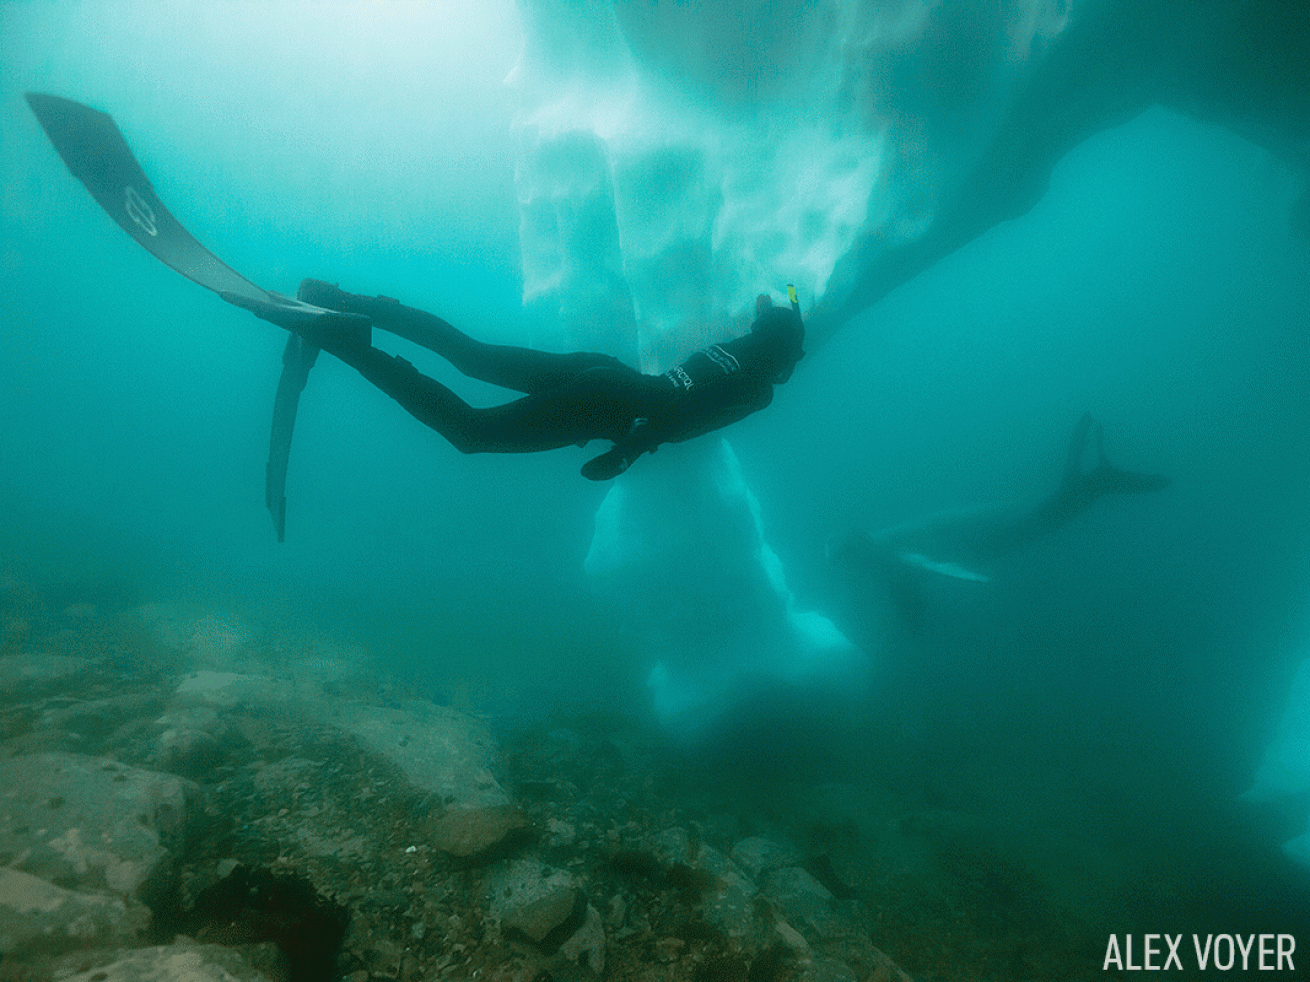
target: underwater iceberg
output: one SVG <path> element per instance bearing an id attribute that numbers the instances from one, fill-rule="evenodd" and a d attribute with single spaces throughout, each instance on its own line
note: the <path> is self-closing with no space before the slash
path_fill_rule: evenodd
<path id="1" fill-rule="evenodd" d="M 1310 659 L 1306 659 L 1298 666 L 1288 695 L 1286 708 L 1276 737 L 1267 747 L 1261 764 L 1249 789 L 1241 795 L 1241 800 L 1253 803 L 1263 803 L 1310 793 Z M 1290 857 L 1310 868 L 1310 817 L 1308 817 L 1306 832 L 1284 843 L 1283 850 Z"/>
<path id="2" fill-rule="evenodd" d="M 515 131 L 524 301 L 539 344 L 606 351 L 652 373 L 668 369 L 697 348 L 745 330 L 756 295 L 799 287 L 810 351 L 893 289 L 998 223 L 1025 213 L 1043 196 L 1054 164 L 1081 141 L 1159 104 L 1230 127 L 1302 167 L 1306 162 L 1300 78 L 1305 65 L 1292 5 L 1253 1 L 1202 3 L 1183 21 L 1167 7 L 1103 0 L 1020 0 L 999 4 L 835 0 L 819 3 L 652 4 L 630 0 L 522 0 L 523 51 L 508 80 L 517 101 Z M 654 679 L 666 717 L 725 701 L 762 664 L 804 666 L 813 643 L 781 600 L 770 615 L 788 623 L 769 638 L 790 648 L 785 657 L 751 637 L 745 618 L 720 615 L 731 603 L 703 581 L 668 583 L 704 561 L 696 509 L 675 507 L 680 484 L 702 482 L 690 496 L 713 496 L 718 483 L 739 479 L 691 452 L 681 472 L 660 455 L 676 476 L 657 476 L 649 461 L 621 478 L 599 513 L 592 557 L 622 552 L 651 576 L 626 595 L 633 621 L 645 623 L 641 607 L 676 589 L 718 636 L 695 684 L 676 692 L 667 649 L 681 644 L 687 657 L 698 631 L 662 632 Z M 769 549 L 749 487 L 743 496 L 719 498 L 716 513 L 760 530 L 760 544 L 737 549 L 735 582 L 761 577 L 761 550 L 769 550 L 780 583 L 782 561 Z M 813 625 L 833 651 L 849 644 L 825 618 Z M 645 508 L 658 526 L 614 517 Z M 677 555 L 668 543 L 693 543 Z"/>

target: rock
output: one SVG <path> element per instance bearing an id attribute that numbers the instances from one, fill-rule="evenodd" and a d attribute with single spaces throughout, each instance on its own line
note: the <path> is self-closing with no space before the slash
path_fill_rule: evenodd
<path id="1" fill-rule="evenodd" d="M 541 751 L 557 764 L 575 760 L 581 752 L 582 746 L 582 739 L 577 733 L 566 728 L 557 728 L 547 734 L 542 743 Z"/>
<path id="2" fill-rule="evenodd" d="M 208 615 L 189 622 L 190 636 L 185 640 L 196 663 L 223 667 L 233 664 L 254 636 L 249 627 L 235 620 Z"/>
<path id="3" fill-rule="evenodd" d="M 867 960 L 872 963 L 872 968 L 864 974 L 866 982 L 912 982 L 912 977 L 903 970 L 888 956 L 879 950 L 868 945 L 870 956 Z"/>
<path id="4" fill-rule="evenodd" d="M 746 872 L 752 877 L 757 878 L 763 873 L 784 867 L 799 865 L 803 858 L 797 850 L 790 846 L 782 845 L 761 837 L 754 837 L 740 840 L 731 851 L 731 858 Z"/>
<path id="5" fill-rule="evenodd" d="M 155 764 L 162 770 L 196 780 L 202 779 L 225 761 L 226 755 L 215 736 L 205 731 L 181 728 L 167 728 L 157 739 L 155 749 Z"/>
<path id="6" fill-rule="evenodd" d="M 170 875 L 183 847 L 198 789 L 180 778 L 76 754 L 54 753 L 17 757 L 0 761 L 0 854 L 12 856 L 9 865 L 51 882 L 88 891 L 106 890 L 124 897 L 141 898 L 147 887 Z"/>
<path id="7" fill-rule="evenodd" d="M 180 935 L 173 945 L 136 949 L 110 963 L 99 965 L 71 975 L 59 975 L 65 982 L 269 982 L 268 977 L 249 966 L 237 951 L 218 945 L 201 945 Z"/>
<path id="8" fill-rule="evenodd" d="M 806 979 L 815 982 L 857 982 L 857 976 L 848 965 L 836 959 L 824 957 L 815 957 L 809 967 Z"/>
<path id="9" fill-rule="evenodd" d="M 470 857 L 485 852 L 526 823 L 488 768 L 495 756 L 495 742 L 485 723 L 453 710 L 413 699 L 399 709 L 335 703 L 325 705 L 323 718 L 360 739 L 371 750 L 383 756 L 400 768 L 412 786 L 435 797 L 440 804 L 430 819 L 432 843 L 439 850 L 458 857 Z"/>
<path id="10" fill-rule="evenodd" d="M 208 614 L 197 617 L 179 608 L 165 604 L 146 604 L 136 609 L 134 613 L 139 620 L 153 629 L 160 641 L 167 646 L 185 652 L 190 662 L 212 669 L 231 669 L 246 660 L 255 634 L 251 628 L 235 619 L 223 618 Z"/>
<path id="11" fill-rule="evenodd" d="M 560 947 L 559 954 L 570 962 L 581 964 L 585 961 L 586 966 L 597 976 L 604 976 L 606 939 L 602 917 L 589 903 L 583 925 Z"/>
<path id="12" fill-rule="evenodd" d="M 760 883 L 766 895 L 793 921 L 806 921 L 823 934 L 834 917 L 833 894 L 802 867 L 790 866 L 764 873 Z"/>
<path id="13" fill-rule="evenodd" d="M 362 651 L 319 638 L 295 633 L 270 636 L 267 631 L 248 624 L 241 617 L 201 614 L 168 604 L 146 604 L 133 611 L 136 619 L 151 630 L 163 646 L 172 649 L 185 658 L 188 665 L 215 675 L 243 674 L 255 678 L 277 676 L 277 689 L 284 695 L 293 694 L 300 699 L 320 697 L 325 683 L 339 681 L 351 675 L 358 674 L 365 659 Z"/>
<path id="14" fill-rule="evenodd" d="M 665 870 L 676 864 L 688 864 L 694 861 L 690 837 L 686 830 L 681 828 L 670 828 L 655 834 L 648 839 L 649 851 Z"/>
<path id="15" fill-rule="evenodd" d="M 367 750 L 384 758 L 401 770 L 410 786 L 432 798 L 433 807 L 428 819 L 432 845 L 455 857 L 472 857 L 484 853 L 527 823 L 488 768 L 495 758 L 495 742 L 487 726 L 475 718 L 426 702 L 412 699 L 396 709 L 340 701 L 323 695 L 315 683 L 283 684 L 266 677 L 235 672 L 199 671 L 185 678 L 176 689 L 178 708 L 168 715 L 182 721 L 168 737 L 161 736 L 156 752 L 161 765 L 201 778 L 221 755 L 225 740 L 200 719 L 199 710 L 228 708 L 243 704 L 296 712 L 356 737 Z M 181 719 L 188 710 L 197 714 L 191 721 Z"/>
<path id="16" fill-rule="evenodd" d="M 284 686 L 267 677 L 232 672 L 198 671 L 184 678 L 175 691 L 181 705 L 205 705 L 221 708 L 231 708 L 238 705 L 266 706 L 273 705 L 284 705 L 290 702 L 292 695 L 288 686 Z"/>
<path id="17" fill-rule="evenodd" d="M 553 848 L 564 848 L 572 845 L 576 842 L 577 836 L 574 825 L 552 818 L 547 821 L 547 845 Z"/>
<path id="18" fill-rule="evenodd" d="M 534 860 L 512 860 L 497 865 L 490 877 L 490 908 L 506 930 L 520 933 L 540 945 L 549 934 L 568 920 L 580 898 L 578 886 L 570 873 L 549 868 Z"/>
<path id="19" fill-rule="evenodd" d="M 325 718 L 340 728 L 357 736 L 372 750 L 386 757 L 399 766 L 414 787 L 437 796 L 446 804 L 459 808 L 494 808 L 509 804 L 509 798 L 488 769 L 495 756 L 495 742 L 487 726 L 479 720 L 447 708 L 412 699 L 399 709 L 340 703 L 328 705 Z"/>
<path id="20" fill-rule="evenodd" d="M 791 925 L 779 919 L 774 926 L 775 931 L 786 947 L 799 957 L 810 957 L 810 947 L 808 943 Z"/>
<path id="21" fill-rule="evenodd" d="M 339 815 L 330 810 L 308 809 L 297 803 L 297 789 L 308 787 L 321 774 L 321 763 L 293 756 L 257 769 L 253 782 L 265 813 L 258 818 L 265 823 L 265 832 L 289 847 L 293 842 L 306 856 L 337 861 L 359 862 L 370 858 L 375 848 L 366 819 L 358 823 L 343 824 Z"/>
<path id="22" fill-rule="evenodd" d="M 42 729 L 56 729 L 87 734 L 106 735 L 126 723 L 157 712 L 163 700 L 153 693 L 129 693 L 105 699 L 80 702 L 54 709 L 47 709 L 41 714 L 37 726 Z"/>
<path id="23" fill-rule="evenodd" d="M 742 939 L 757 939 L 763 927 L 757 920 L 754 903 L 757 887 L 730 859 L 708 845 L 692 840 L 685 830 L 676 828 L 659 833 L 651 839 L 650 850 L 668 873 L 680 866 L 706 874 L 699 901 L 706 920 L 720 927 L 731 937 Z"/>
<path id="24" fill-rule="evenodd" d="M 66 890 L 18 870 L 0 867 L 0 950 L 8 957 L 24 959 L 38 952 L 56 954 L 77 948 L 131 944 L 147 929 L 150 919 L 150 911 L 137 901 L 99 894 L 89 894 Z"/>
<path id="25" fill-rule="evenodd" d="M 91 669 L 96 664 L 92 659 L 63 655 L 36 653 L 22 653 L 0 658 L 0 694 L 8 701 L 31 696 L 56 686 L 63 687 L 72 678 Z"/>
<path id="26" fill-rule="evenodd" d="M 628 909 L 628 905 L 622 895 L 614 894 L 610 900 L 606 921 L 614 929 L 622 928 L 626 920 Z"/>
<path id="27" fill-rule="evenodd" d="M 433 816 L 430 822 L 430 841 L 435 848 L 457 858 L 470 858 L 486 852 L 515 831 L 525 826 L 526 822 L 521 812 L 516 808 L 507 805 L 493 808 L 451 808 Z"/>
<path id="28" fill-rule="evenodd" d="M 756 885 L 733 866 L 726 857 L 707 846 L 702 846 L 699 867 L 716 875 L 715 889 L 702 897 L 702 906 L 706 920 L 719 926 L 731 937 L 741 938 L 752 937 L 758 933 L 759 926 L 756 922 L 755 906 L 753 902 L 757 889 Z"/>
<path id="29" fill-rule="evenodd" d="M 404 949 L 389 933 L 384 922 L 375 915 L 370 916 L 356 910 L 351 917 L 342 945 L 342 950 L 369 968 L 369 972 L 364 975 L 366 979 L 393 979 L 398 977 L 404 955 Z"/>
<path id="30" fill-rule="evenodd" d="M 239 741 L 234 731 L 224 723 L 212 706 L 199 706 L 187 708 L 175 708 L 156 720 L 155 726 L 159 734 L 154 740 L 150 755 L 154 765 L 163 770 L 195 780 L 203 779 L 228 760 Z"/>

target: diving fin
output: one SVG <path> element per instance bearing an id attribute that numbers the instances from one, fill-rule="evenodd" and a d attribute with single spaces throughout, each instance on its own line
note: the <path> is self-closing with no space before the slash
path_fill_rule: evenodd
<path id="1" fill-rule="evenodd" d="M 285 489 L 292 438 L 300 397 L 320 349 L 293 331 L 289 335 L 282 359 L 283 364 L 274 403 L 269 456 L 266 467 L 266 503 L 273 520 L 279 544 L 284 541 L 286 513 Z"/>
<path id="2" fill-rule="evenodd" d="M 292 330 L 283 357 L 283 368 L 275 400 L 269 458 L 266 468 L 266 498 L 280 542 L 285 538 L 285 484 L 292 434 L 300 395 L 319 350 L 317 346 L 293 332 L 296 327 L 320 323 L 327 314 L 339 322 L 343 315 L 258 287 L 214 256 L 177 221 L 159 199 L 111 116 L 81 104 L 56 96 L 28 92 L 25 99 L 70 172 L 83 183 L 109 216 L 134 240 L 168 267 L 220 296 L 224 300 Z"/>
<path id="3" fill-rule="evenodd" d="M 134 240 L 163 263 L 194 282 L 214 292 L 228 302 L 249 309 L 277 310 L 278 322 L 287 327 L 310 323 L 330 311 L 260 288 L 222 262 L 194 238 L 163 205 L 110 115 L 56 95 L 26 92 L 27 102 L 70 172 L 81 181 L 109 216 Z"/>

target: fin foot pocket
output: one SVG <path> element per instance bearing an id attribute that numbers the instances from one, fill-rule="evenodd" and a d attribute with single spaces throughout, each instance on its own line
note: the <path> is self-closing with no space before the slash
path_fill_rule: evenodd
<path id="1" fill-rule="evenodd" d="M 298 292 L 298 297 L 301 301 L 330 309 L 373 317 L 398 307 L 400 302 L 392 298 L 381 296 L 373 297 L 353 294 L 340 289 L 337 285 L 311 278 L 307 278 L 301 281 Z"/>

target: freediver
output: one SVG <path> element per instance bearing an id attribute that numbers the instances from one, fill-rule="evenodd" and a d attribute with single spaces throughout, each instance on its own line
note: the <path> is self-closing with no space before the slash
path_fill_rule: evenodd
<path id="1" fill-rule="evenodd" d="M 787 286 L 791 309 L 774 307 L 767 294 L 757 298 L 756 316 L 747 335 L 698 350 L 679 365 L 659 375 L 645 375 L 607 355 L 582 352 L 559 354 L 475 341 L 439 317 L 386 298 L 353 295 L 320 280 L 303 280 L 297 301 L 260 288 L 213 255 L 178 222 L 160 200 L 110 115 L 54 95 L 28 92 L 26 100 L 67 166 L 122 229 L 161 262 L 228 301 L 292 332 L 315 349 L 326 350 L 356 370 L 462 452 L 532 453 L 605 438 L 614 446 L 582 467 L 583 477 L 607 481 L 624 472 L 641 454 L 654 451 L 661 443 L 684 441 L 729 425 L 771 404 L 774 386 L 787 381 L 803 353 L 804 330 L 794 286 Z M 419 373 L 409 362 L 372 347 L 373 325 L 437 352 L 468 376 L 524 393 L 523 399 L 488 408 L 471 407 L 444 385 Z M 318 351 L 292 353 L 289 345 L 279 392 L 270 465 L 270 501 L 281 536 L 283 499 L 273 492 L 275 470 L 283 472 L 298 393 Z"/>
<path id="2" fill-rule="evenodd" d="M 609 480 L 626 471 L 641 454 L 654 451 L 663 442 L 682 442 L 729 425 L 770 405 L 774 386 L 786 382 L 803 353 L 804 328 L 797 308 L 775 307 L 767 294 L 757 297 L 755 318 L 747 334 L 697 351 L 679 365 L 659 375 L 643 374 L 608 355 L 587 352 L 555 353 L 476 341 L 436 315 L 404 305 L 392 298 L 354 295 L 323 281 L 307 279 L 300 284 L 298 300 L 333 311 L 307 322 L 302 315 L 289 315 L 283 305 L 227 294 L 225 299 L 301 336 L 349 365 L 463 453 L 526 453 L 555 449 L 596 439 L 610 440 L 614 447 L 584 464 L 581 475 L 593 481 Z M 526 394 L 503 405 L 481 408 L 470 406 L 446 386 L 420 373 L 410 362 L 372 346 L 372 327 L 393 333 L 440 355 L 466 376 Z"/>

